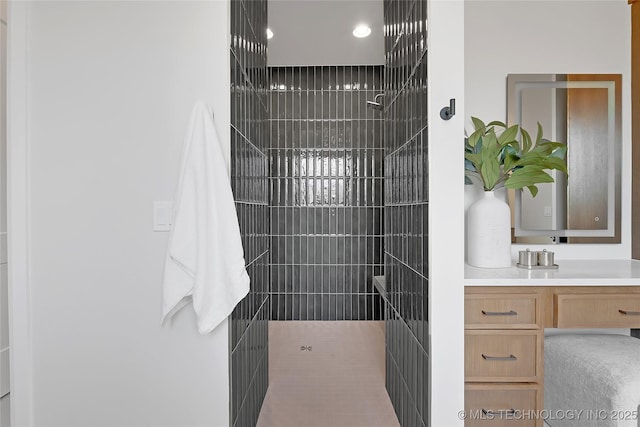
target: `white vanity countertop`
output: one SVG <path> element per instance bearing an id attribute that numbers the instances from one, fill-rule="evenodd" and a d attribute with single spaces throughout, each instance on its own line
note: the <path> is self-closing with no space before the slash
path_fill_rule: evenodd
<path id="1" fill-rule="evenodd" d="M 530 270 L 518 268 L 514 265 L 509 268 L 491 269 L 477 268 L 465 264 L 465 276 L 464 285 L 469 286 L 532 286 L 536 285 L 559 286 L 575 286 L 640 285 L 640 261 L 634 260 L 563 260 L 555 260 L 559 267 L 555 270 Z"/>

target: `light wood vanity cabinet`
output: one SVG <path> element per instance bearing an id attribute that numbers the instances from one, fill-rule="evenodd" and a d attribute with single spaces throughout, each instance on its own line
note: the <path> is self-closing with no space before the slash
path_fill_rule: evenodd
<path id="1" fill-rule="evenodd" d="M 536 420 L 528 419 L 516 412 L 515 408 L 519 409 L 522 413 L 534 413 L 541 398 L 538 386 L 527 384 L 511 384 L 467 383 L 465 389 L 465 409 L 468 416 L 465 422 L 465 426 L 508 426 L 537 427 Z M 484 419 L 472 417 L 473 411 L 479 411 Z"/>
<path id="2" fill-rule="evenodd" d="M 534 294 L 523 294 L 503 293 L 493 294 L 480 291 L 476 294 L 474 289 L 470 289 L 465 295 L 465 329 L 539 329 L 541 322 L 539 296 Z"/>
<path id="3" fill-rule="evenodd" d="M 640 320 L 640 294 L 618 294 L 614 295 L 602 294 L 570 294 L 556 293 L 554 296 L 555 318 L 554 326 L 561 328 L 591 328 L 595 327 L 606 328 L 636 328 Z"/>
<path id="4" fill-rule="evenodd" d="M 466 286 L 465 291 L 465 409 L 467 416 L 464 426 L 512 426 L 543 427 L 543 420 L 537 416 L 543 410 L 544 368 L 544 328 L 640 328 L 640 286 Z"/>
<path id="5" fill-rule="evenodd" d="M 497 331 L 480 331 L 468 330 L 465 334 L 465 377 L 467 382 L 538 382 L 540 375 L 540 357 L 538 349 L 541 345 L 541 339 L 538 331 L 515 331 L 511 330 Z"/>
<path id="6" fill-rule="evenodd" d="M 542 421 L 528 415 L 542 409 L 543 353 L 544 332 L 542 295 L 539 290 L 505 287 L 467 287 L 465 293 L 465 409 L 467 416 L 464 426 L 515 426 L 542 427 Z"/>

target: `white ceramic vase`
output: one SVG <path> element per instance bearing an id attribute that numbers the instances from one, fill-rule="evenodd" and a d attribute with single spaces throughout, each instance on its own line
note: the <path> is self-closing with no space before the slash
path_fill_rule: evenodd
<path id="1" fill-rule="evenodd" d="M 494 191 L 485 191 L 484 196 L 469 207 L 467 215 L 467 261 L 469 265 L 485 268 L 503 268 L 511 266 L 511 216 L 509 207 L 505 201 L 496 197 Z"/>

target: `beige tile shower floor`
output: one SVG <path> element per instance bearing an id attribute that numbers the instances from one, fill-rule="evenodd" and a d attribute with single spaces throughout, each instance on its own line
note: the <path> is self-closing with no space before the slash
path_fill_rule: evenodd
<path id="1" fill-rule="evenodd" d="M 400 427 L 385 387 L 384 322 L 360 321 L 273 321 L 269 323 L 269 387 L 256 427 Z"/>

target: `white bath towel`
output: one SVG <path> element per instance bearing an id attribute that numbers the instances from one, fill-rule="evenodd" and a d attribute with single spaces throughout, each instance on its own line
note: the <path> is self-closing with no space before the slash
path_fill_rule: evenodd
<path id="1" fill-rule="evenodd" d="M 217 136 L 211 107 L 200 101 L 193 109 L 182 153 L 180 177 L 174 209 L 174 218 L 170 234 L 165 266 L 163 290 L 163 323 L 182 307 L 192 301 L 197 316 L 198 330 L 201 334 L 209 333 L 229 315 L 237 304 L 249 292 L 249 278 L 245 268 L 245 262 L 239 227 L 227 169 Z"/>

